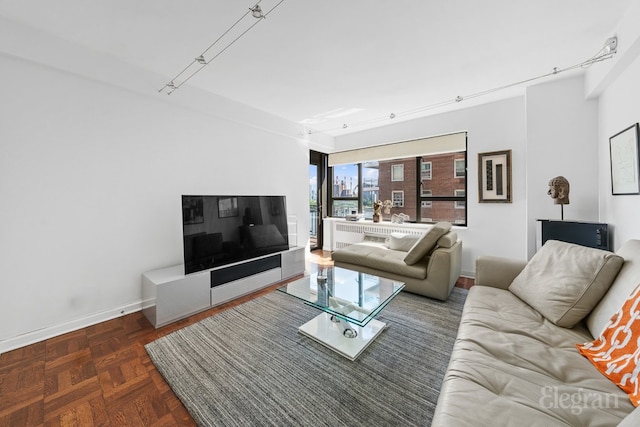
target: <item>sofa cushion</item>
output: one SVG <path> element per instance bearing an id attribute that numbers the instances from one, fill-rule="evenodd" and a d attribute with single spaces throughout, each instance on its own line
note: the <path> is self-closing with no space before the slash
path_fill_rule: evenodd
<path id="1" fill-rule="evenodd" d="M 407 234 L 395 233 L 390 233 L 388 241 L 388 245 L 389 249 L 393 250 L 397 250 L 405 252 L 409 252 L 410 250 L 420 238 L 420 235 Z"/>
<path id="2" fill-rule="evenodd" d="M 449 231 L 439 238 L 437 242 L 436 247 L 441 248 L 451 248 L 457 243 L 458 239 L 457 233 L 453 231 Z"/>
<path id="3" fill-rule="evenodd" d="M 638 385 L 640 366 L 639 356 L 640 352 L 640 309 L 640 286 L 637 286 L 617 313 L 613 316 L 601 335 L 593 341 L 576 346 L 581 354 L 585 356 L 601 373 L 628 394 L 631 401 L 636 407 L 640 404 L 640 392 Z"/>
<path id="4" fill-rule="evenodd" d="M 426 233 L 418 240 L 406 255 L 404 262 L 408 265 L 412 265 L 417 263 L 430 253 L 430 251 L 435 248 L 438 240 L 451 229 L 452 224 L 448 222 L 438 222 Z"/>
<path id="5" fill-rule="evenodd" d="M 593 339 L 582 322 L 571 329 L 556 326 L 538 312 L 507 290 L 475 285 L 469 290 L 447 372 L 444 379 L 432 426 L 575 426 L 582 425 L 614 426 L 634 409 L 623 391 L 598 372 L 575 348 L 575 343 Z"/>
<path id="6" fill-rule="evenodd" d="M 633 412 L 623 419 L 623 421 L 616 426 L 618 427 L 636 427 L 640 425 L 640 406 L 633 411 Z"/>
<path id="7" fill-rule="evenodd" d="M 597 304 L 613 282 L 624 261 L 620 256 L 606 251 L 564 242 L 549 240 L 531 259 L 509 287 L 509 290 L 538 311 L 556 325 L 569 328 L 584 318 Z"/>
<path id="8" fill-rule="evenodd" d="M 407 265 L 403 260 L 407 252 L 391 250 L 379 244 L 372 244 L 359 243 L 345 247 L 333 252 L 332 257 L 334 261 L 367 267 L 417 279 L 424 279 L 427 275 L 427 262 L 411 265 Z"/>

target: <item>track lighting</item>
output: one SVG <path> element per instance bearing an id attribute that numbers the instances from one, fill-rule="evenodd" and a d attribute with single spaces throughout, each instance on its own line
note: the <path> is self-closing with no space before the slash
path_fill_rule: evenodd
<path id="1" fill-rule="evenodd" d="M 259 5 L 260 4 L 256 4 L 253 8 L 249 8 L 249 9 L 251 12 L 253 17 L 259 19 L 265 18 L 265 17 L 262 12 L 262 10 Z"/>
<path id="2" fill-rule="evenodd" d="M 281 0 L 265 13 L 263 11 L 259 4 L 263 0 L 258 0 L 254 7 L 249 8 L 238 20 L 211 44 L 200 55 L 196 57 L 178 74 L 161 88 L 157 92 L 165 91 L 169 95 L 179 88 L 230 47 L 256 25 L 281 4 L 285 0 Z M 236 27 L 240 23 L 250 14 L 257 20 L 244 29 L 238 29 L 235 33 L 241 32 L 232 39 L 232 40 L 222 47 L 213 55 L 209 55 L 207 60 L 204 56 Z M 233 33 L 228 36 L 233 38 Z"/>
<path id="3" fill-rule="evenodd" d="M 413 115 L 457 103 L 489 94 L 559 74 L 564 71 L 568 71 L 580 68 L 587 68 L 596 63 L 612 58 L 617 51 L 618 38 L 614 36 L 607 39 L 603 47 L 593 56 L 575 65 L 562 69 L 554 67 L 551 72 L 524 80 L 464 96 L 460 96 L 434 104 L 396 113 L 392 113 L 387 116 L 370 119 L 355 123 L 343 124 L 342 129 L 383 122 L 397 117 Z M 337 127 L 320 130 L 308 129 L 306 133 L 310 134 L 334 131 L 339 130 Z"/>
<path id="4" fill-rule="evenodd" d="M 617 38 L 618 37 L 614 36 L 607 39 L 604 46 L 602 50 L 603 54 L 607 55 L 608 54 L 613 54 L 617 52 Z"/>

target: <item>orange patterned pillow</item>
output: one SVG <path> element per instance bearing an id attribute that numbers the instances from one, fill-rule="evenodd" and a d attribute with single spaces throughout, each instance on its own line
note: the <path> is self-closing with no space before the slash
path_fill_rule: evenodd
<path id="1" fill-rule="evenodd" d="M 621 308 L 610 320 L 600 337 L 591 342 L 576 346 L 580 353 L 589 359 L 594 366 L 604 375 L 626 392 L 634 406 L 639 406 L 640 400 L 640 285 L 638 285 L 625 302 Z"/>

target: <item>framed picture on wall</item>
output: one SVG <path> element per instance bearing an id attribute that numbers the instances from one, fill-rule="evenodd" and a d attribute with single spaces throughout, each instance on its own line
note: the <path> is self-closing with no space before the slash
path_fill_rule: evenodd
<path id="1" fill-rule="evenodd" d="M 640 162 L 638 144 L 638 140 L 639 124 L 637 123 L 611 137 L 610 140 L 610 155 L 611 171 L 612 195 L 640 194 L 639 171 Z"/>
<path id="2" fill-rule="evenodd" d="M 512 171 L 511 154 L 511 150 L 478 153 L 478 169 L 479 203 L 511 203 L 512 199 L 511 182 Z"/>

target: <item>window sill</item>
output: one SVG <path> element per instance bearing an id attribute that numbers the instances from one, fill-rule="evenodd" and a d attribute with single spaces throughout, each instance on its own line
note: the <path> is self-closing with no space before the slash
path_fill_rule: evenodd
<path id="1" fill-rule="evenodd" d="M 435 224 L 431 223 L 419 223 L 411 222 L 397 223 L 393 223 L 389 220 L 385 220 L 378 222 L 374 222 L 369 219 L 362 219 L 355 221 L 349 221 L 345 218 L 339 217 L 325 217 L 324 220 L 334 222 L 345 222 L 359 224 L 363 224 L 387 227 L 394 227 L 419 229 L 423 229 L 428 230 Z M 452 229 L 466 229 L 468 225 L 452 224 Z"/>

